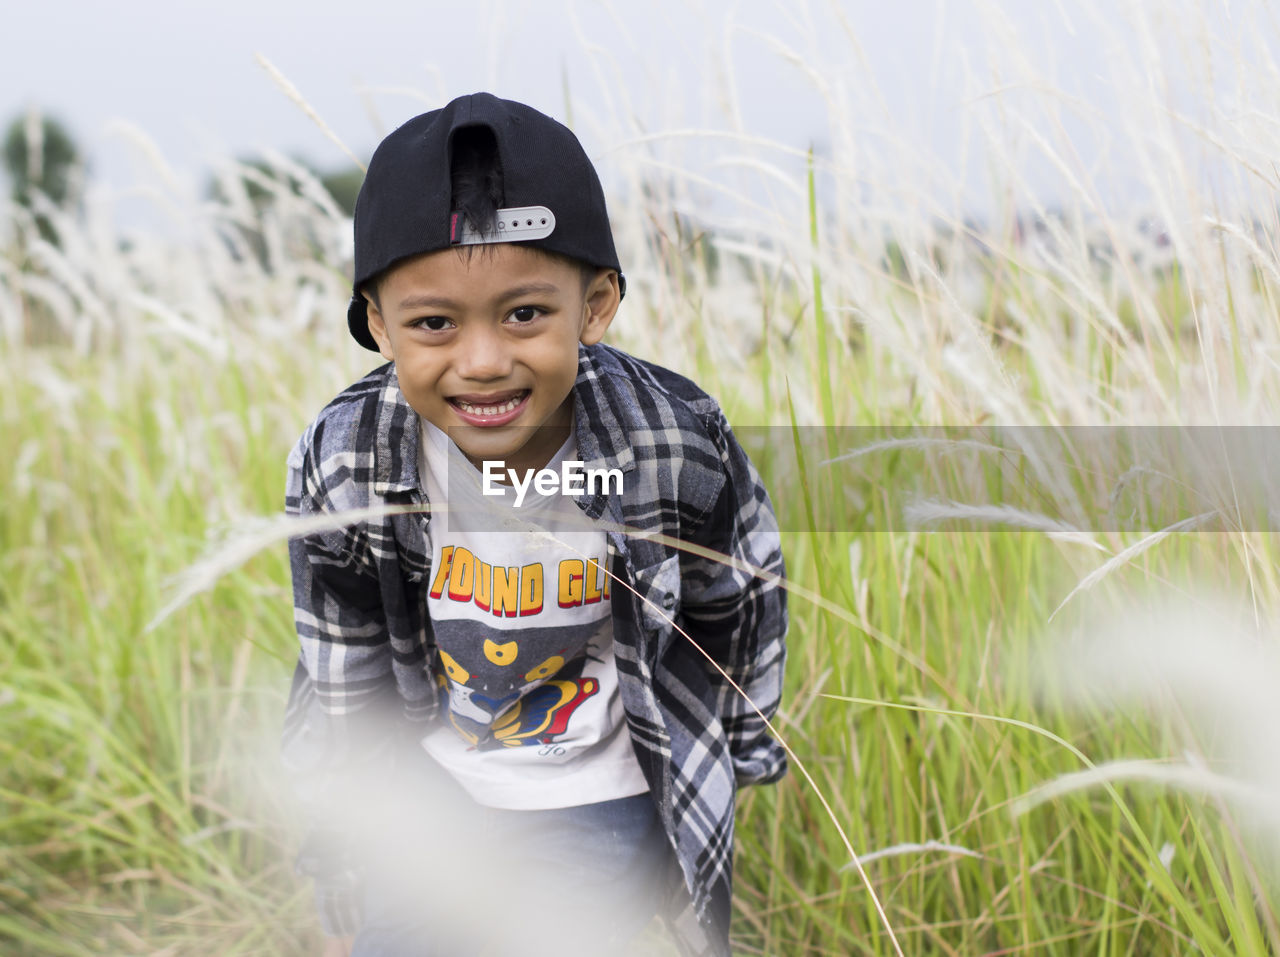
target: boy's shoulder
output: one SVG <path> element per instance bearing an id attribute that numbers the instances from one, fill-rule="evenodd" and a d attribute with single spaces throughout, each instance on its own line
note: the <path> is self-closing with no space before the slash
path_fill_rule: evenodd
<path id="1" fill-rule="evenodd" d="M 327 403 L 307 427 L 294 449 L 292 458 L 309 451 L 327 457 L 331 454 L 359 449 L 376 435 L 380 406 L 385 400 L 387 387 L 394 387 L 393 364 L 389 362 L 374 369 L 342 390 Z"/>
<path id="2" fill-rule="evenodd" d="M 288 463 L 292 486 L 296 480 L 314 496 L 327 497 L 338 489 L 365 489 L 387 476 L 382 474 L 395 464 L 386 461 L 388 451 L 396 458 L 406 439 L 416 439 L 417 417 L 400 395 L 392 363 L 388 362 L 376 368 L 344 389 L 327 403 L 305 430 L 289 454 Z M 360 502 L 335 503 L 336 507 L 360 507 Z"/>
<path id="3" fill-rule="evenodd" d="M 585 383 L 611 400 L 613 410 L 625 416 L 640 417 L 641 423 L 626 423 L 664 427 L 698 424 L 703 428 L 721 419 L 721 410 L 717 401 L 691 379 L 660 365 L 637 357 L 612 346 L 599 344 L 584 349 L 586 360 L 580 364 L 579 385 Z"/>
<path id="4" fill-rule="evenodd" d="M 632 473 L 621 497 L 628 524 L 642 525 L 664 515 L 668 520 L 699 525 L 712 510 L 728 480 L 752 482 L 754 477 L 739 468 L 736 441 L 717 401 L 690 378 L 612 347 L 600 345 L 585 348 L 576 389 L 579 456 L 584 460 Z"/>

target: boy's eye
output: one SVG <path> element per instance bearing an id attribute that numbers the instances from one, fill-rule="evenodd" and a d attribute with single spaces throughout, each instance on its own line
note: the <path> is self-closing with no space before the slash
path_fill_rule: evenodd
<path id="1" fill-rule="evenodd" d="M 509 317 L 518 323 L 526 323 L 531 321 L 543 312 L 536 307 L 530 306 L 522 306 L 512 311 Z"/>
<path id="2" fill-rule="evenodd" d="M 450 320 L 442 316 L 430 316 L 414 320 L 411 324 L 419 328 L 423 328 L 435 332 L 443 331 L 448 328 L 451 324 Z"/>

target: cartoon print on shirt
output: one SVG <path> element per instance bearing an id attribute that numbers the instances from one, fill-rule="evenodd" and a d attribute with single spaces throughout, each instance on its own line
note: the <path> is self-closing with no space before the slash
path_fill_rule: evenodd
<path id="1" fill-rule="evenodd" d="M 496 721 L 493 727 L 493 744 L 477 746 L 481 751 L 496 746 L 515 747 L 527 744 L 549 744 L 567 731 L 568 723 L 577 707 L 599 690 L 599 683 L 596 679 L 578 677 L 547 682 L 520 699 Z M 579 671 L 588 658 L 584 656 L 575 662 Z"/>
<path id="2" fill-rule="evenodd" d="M 599 691 L 599 681 L 582 675 L 588 659 L 599 661 L 599 649 L 608 636 L 609 620 L 547 628 L 529 628 L 478 635 L 481 628 L 475 621 L 442 619 L 434 624 L 438 653 L 437 681 L 442 703 L 454 728 L 471 745 L 480 751 L 551 743 L 567 732 L 570 719 L 580 705 Z"/>
<path id="3" fill-rule="evenodd" d="M 486 658 L 495 665 L 503 666 L 511 664 L 515 659 L 517 651 L 517 644 L 514 640 L 499 644 L 485 637 L 483 645 Z"/>

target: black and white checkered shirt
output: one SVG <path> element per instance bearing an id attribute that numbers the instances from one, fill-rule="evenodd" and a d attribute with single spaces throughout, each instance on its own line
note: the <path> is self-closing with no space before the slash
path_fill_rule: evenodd
<path id="1" fill-rule="evenodd" d="M 781 576 L 783 567 L 776 521 L 766 492 L 715 401 L 687 379 L 609 347 L 579 347 L 579 368 L 573 394 L 578 454 L 586 469 L 621 469 L 624 491 L 577 498 L 584 513 L 607 529 L 613 572 L 634 589 L 612 588 L 613 630 L 621 696 L 633 745 L 684 877 L 697 919 L 676 922 L 705 935 L 701 951 L 727 954 L 735 786 L 777 780 L 786 770 L 785 755 L 756 712 L 672 625 L 672 619 L 738 683 L 762 712 L 772 717 L 780 698 L 787 623 L 785 593 L 776 583 L 647 538 L 644 533 L 680 538 Z M 322 922 L 330 934 L 355 933 L 360 919 L 358 848 L 352 847 L 351 806 L 333 797 L 347 782 L 404 742 L 416 742 L 437 713 L 432 630 L 424 595 L 431 580 L 424 511 L 404 511 L 293 539 L 290 546 L 297 631 L 302 645 L 285 719 L 283 758 L 316 822 L 297 864 L 315 879 Z M 419 418 L 402 396 L 392 363 L 370 373 L 337 396 L 306 431 L 289 458 L 286 511 L 307 516 L 389 505 L 426 506 L 418 468 Z"/>

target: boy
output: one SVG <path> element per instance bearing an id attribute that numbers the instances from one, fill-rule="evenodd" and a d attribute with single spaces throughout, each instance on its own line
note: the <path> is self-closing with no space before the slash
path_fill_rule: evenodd
<path id="1" fill-rule="evenodd" d="M 709 655 L 767 716 L 778 707 L 784 656 L 785 594 L 776 583 L 646 536 L 683 540 L 781 576 L 784 567 L 769 499 L 715 402 L 686 379 L 600 344 L 625 292 L 598 177 L 572 132 L 529 107 L 480 93 L 411 120 L 384 139 L 371 160 L 355 213 L 355 273 L 348 325 L 355 340 L 389 360 L 326 406 L 290 455 L 287 510 L 303 516 L 391 506 L 406 508 L 291 541 L 299 657 L 286 716 L 283 755 L 316 822 L 297 865 L 312 876 L 331 951 L 360 954 L 611 953 L 678 898 L 686 907 L 675 928 L 690 952 L 727 954 L 735 785 L 776 780 L 785 772 L 785 756 L 756 712 L 705 657 Z"/>

